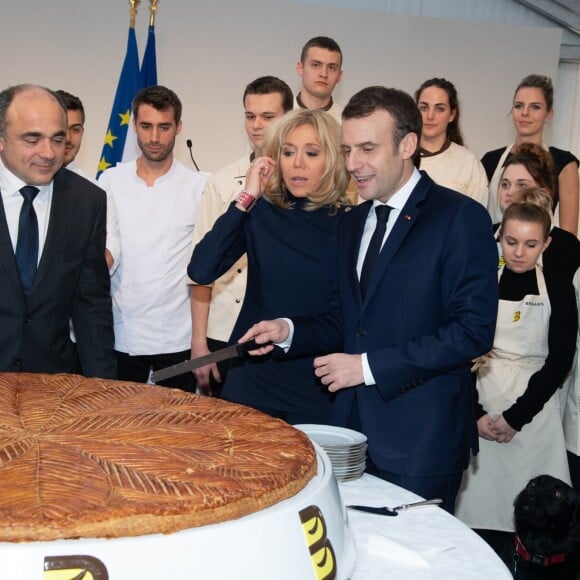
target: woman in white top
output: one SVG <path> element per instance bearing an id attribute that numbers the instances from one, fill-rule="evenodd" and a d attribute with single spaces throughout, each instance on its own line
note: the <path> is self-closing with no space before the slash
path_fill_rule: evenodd
<path id="1" fill-rule="evenodd" d="M 481 160 L 490 183 L 488 209 L 494 223 L 501 221 L 501 211 L 497 195 L 499 176 L 507 158 L 514 153 L 521 143 L 535 143 L 548 150 L 553 160 L 555 183 L 553 191 L 553 206 L 559 227 L 577 236 L 579 209 L 579 180 L 578 171 L 579 161 L 571 152 L 552 147 L 547 147 L 543 142 L 543 132 L 545 124 L 553 117 L 554 90 L 551 79 L 546 76 L 533 74 L 526 77 L 521 81 L 515 91 L 512 108 L 512 117 L 516 133 L 515 141 L 510 146 L 487 152 Z"/>
<path id="2" fill-rule="evenodd" d="M 415 99 L 422 114 L 423 127 L 420 144 L 420 169 L 425 170 L 434 181 L 441 185 L 459 192 L 472 198 L 486 206 L 488 197 L 487 178 L 483 167 L 477 157 L 463 146 L 463 140 L 459 126 L 460 111 L 456 89 L 450 81 L 442 78 L 433 78 L 424 82 L 415 94 Z"/>

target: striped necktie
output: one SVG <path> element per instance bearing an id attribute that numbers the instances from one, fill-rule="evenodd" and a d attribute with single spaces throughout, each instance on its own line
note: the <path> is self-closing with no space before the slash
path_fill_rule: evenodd
<path id="1" fill-rule="evenodd" d="M 19 190 L 24 199 L 20 213 L 17 243 L 15 254 L 16 261 L 26 298 L 29 296 L 37 269 L 38 257 L 39 238 L 37 217 L 33 205 L 33 201 L 40 190 L 33 186 L 25 186 Z"/>

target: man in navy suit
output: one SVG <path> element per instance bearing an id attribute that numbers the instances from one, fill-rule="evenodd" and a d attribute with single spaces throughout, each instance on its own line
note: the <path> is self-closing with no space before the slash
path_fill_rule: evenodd
<path id="1" fill-rule="evenodd" d="M 107 267 L 105 261 L 106 193 L 87 180 L 62 168 L 66 137 L 66 111 L 54 93 L 44 88 L 31 85 L 19 85 L 0 92 L 0 297 L 0 372 L 78 372 L 88 376 L 116 378 L 116 364 L 113 351 L 112 311 Z M 74 325 L 77 341 L 76 348 L 70 339 L 70 320 Z M 19 254 L 24 239 L 27 252 Z"/>
<path id="2" fill-rule="evenodd" d="M 339 227 L 338 264 L 339 308 L 315 318 L 267 321 L 256 324 L 241 340 L 255 337 L 258 343 L 273 342 L 290 348 L 288 355 L 305 351 L 334 353 L 315 358 L 315 373 L 336 396 L 333 413 L 335 423 L 363 431 L 368 437 L 368 471 L 427 498 L 443 497 L 445 509 L 452 513 L 463 470 L 467 467 L 470 449 L 477 453 L 477 435 L 472 403 L 473 392 L 470 370 L 471 360 L 491 350 L 497 313 L 497 250 L 493 240 L 491 220 L 483 207 L 469 198 L 435 184 L 427 175 L 417 170 L 422 117 L 411 97 L 400 90 L 369 86 L 353 96 L 343 112 L 342 141 L 348 170 L 357 184 L 360 197 L 367 201 L 346 213 Z M 377 223 L 377 207 L 389 205 L 387 224 L 379 236 L 380 253 L 372 271 L 366 273 L 364 296 L 360 278 Z M 267 345 L 256 352 L 260 353 L 272 349 Z"/>

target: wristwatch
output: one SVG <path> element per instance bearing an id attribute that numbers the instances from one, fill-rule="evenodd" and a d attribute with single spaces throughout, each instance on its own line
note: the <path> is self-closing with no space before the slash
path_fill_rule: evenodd
<path id="1" fill-rule="evenodd" d="M 235 202 L 244 208 L 248 212 L 253 208 L 256 203 L 257 199 L 254 195 L 246 191 L 241 191 L 235 199 Z"/>

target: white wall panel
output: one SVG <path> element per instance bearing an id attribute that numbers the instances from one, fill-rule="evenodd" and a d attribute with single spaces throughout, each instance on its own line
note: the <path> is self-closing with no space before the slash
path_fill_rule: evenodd
<path id="1" fill-rule="evenodd" d="M 277 74 L 297 90 L 299 82 L 294 68 L 302 45 L 308 38 L 321 34 L 334 37 L 344 50 L 344 78 L 335 97 L 344 104 L 355 91 L 369 84 L 385 84 L 413 92 L 422 81 L 432 76 L 446 76 L 458 86 L 462 106 L 463 130 L 468 146 L 478 154 L 509 142 L 513 129 L 508 115 L 515 85 L 524 76 L 533 71 L 557 77 L 561 31 L 551 28 L 533 28 L 488 22 L 469 22 L 361 9 L 369 2 L 357 2 L 357 9 L 268 0 L 202 0 L 160 0 L 156 21 L 159 82 L 175 89 L 184 102 L 184 129 L 178 145 L 178 156 L 186 163 L 190 162 L 184 140 L 192 138 L 196 158 L 202 169 L 212 171 L 240 156 L 246 148 L 242 119 L 241 94 L 246 83 L 263 74 Z M 94 175 L 126 44 L 129 4 L 124 0 L 30 0 L 3 2 L 0 24 L 0 88 L 27 81 L 68 90 L 82 97 L 87 110 L 87 125 L 79 165 Z M 148 1 L 142 0 L 136 26 L 142 57 L 148 21 Z M 419 2 L 427 6 L 440 2 Z"/>

